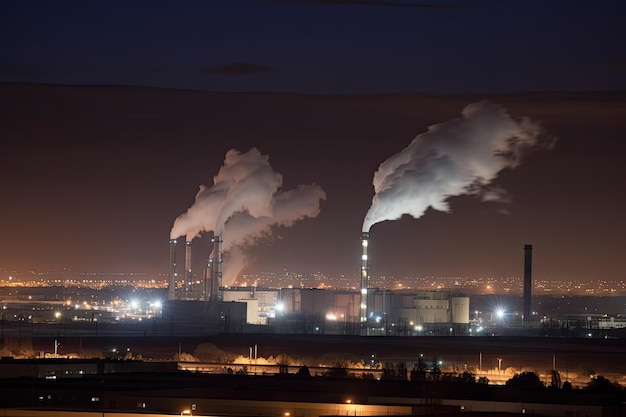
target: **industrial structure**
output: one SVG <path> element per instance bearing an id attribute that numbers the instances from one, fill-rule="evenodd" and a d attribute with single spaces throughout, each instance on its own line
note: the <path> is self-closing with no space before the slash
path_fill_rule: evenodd
<path id="1" fill-rule="evenodd" d="M 221 236 L 215 236 L 211 241 L 213 244 L 212 256 L 208 258 L 208 262 L 201 275 L 203 279 L 198 279 L 194 278 L 194 272 L 192 266 L 192 243 L 189 239 L 185 241 L 185 253 L 184 274 L 179 274 L 177 268 L 177 239 L 170 239 L 170 263 L 168 283 L 168 300 L 205 301 L 218 302 L 222 299 L 220 290 L 222 285 L 222 241 Z"/>
<path id="2" fill-rule="evenodd" d="M 191 260 L 192 241 L 186 239 L 184 274 L 177 272 L 176 253 L 177 239 L 170 240 L 170 269 L 168 291 L 170 306 L 164 309 L 165 315 L 174 318 L 177 310 L 191 320 L 195 317 L 203 318 L 222 328 L 225 320 L 229 320 L 229 328 L 262 325 L 274 326 L 273 331 L 340 333 L 358 335 L 466 335 L 471 332 L 473 324 L 479 327 L 478 311 L 470 320 L 470 298 L 462 294 L 453 294 L 449 291 L 409 290 L 392 291 L 388 289 L 370 288 L 370 260 L 368 251 L 370 236 L 369 232 L 361 232 L 360 277 L 359 286 L 345 289 L 325 290 L 313 288 L 270 288 L 244 287 L 225 288 L 222 284 L 222 235 L 215 235 L 211 240 L 213 247 L 206 266 L 200 278 L 194 278 Z M 531 317 L 531 297 L 532 245 L 528 244 L 524 246 L 524 275 L 523 320 L 529 321 Z M 179 301 L 196 301 L 196 305 L 181 305 Z M 489 325 L 494 326 L 493 314 Z M 239 322 L 235 325 L 235 316 Z"/>
<path id="3" fill-rule="evenodd" d="M 369 262 L 368 255 L 369 233 L 363 232 L 361 236 L 362 253 L 361 258 L 361 272 L 360 289 L 361 293 L 360 302 L 360 322 L 366 322 L 367 318 L 367 295 L 369 283 Z"/>
<path id="4" fill-rule="evenodd" d="M 524 293 L 523 317 L 527 320 L 531 320 L 531 302 L 532 280 L 532 245 L 526 244 L 524 247 L 524 285 L 523 289 Z"/>
<path id="5" fill-rule="evenodd" d="M 185 240 L 185 253 L 184 274 L 178 274 L 176 261 L 177 239 L 170 239 L 170 266 L 168 292 L 169 306 L 164 307 L 164 316 L 173 317 L 183 315 L 193 321 L 195 309 L 198 318 L 220 324 L 226 315 L 224 309 L 232 310 L 233 306 L 222 305 L 236 303 L 243 305 L 237 311 L 244 307 L 245 313 L 238 312 L 236 316 L 246 319 L 240 325 L 259 325 L 278 324 L 285 330 L 301 331 L 299 322 L 305 318 L 313 332 L 323 328 L 327 332 L 340 331 L 344 333 L 363 335 L 386 334 L 391 330 L 405 334 L 424 332 L 438 335 L 445 327 L 446 333 L 465 334 L 469 329 L 469 297 L 453 296 L 444 291 L 397 292 L 369 288 L 370 268 L 368 253 L 369 233 L 363 231 L 361 239 L 360 286 L 358 290 L 320 290 L 313 288 L 261 289 L 254 287 L 224 288 L 222 284 L 222 238 L 218 234 L 211 240 L 213 247 L 201 280 L 194 278 L 192 267 L 192 245 L 190 240 Z M 177 303 L 195 301 L 195 305 Z"/>

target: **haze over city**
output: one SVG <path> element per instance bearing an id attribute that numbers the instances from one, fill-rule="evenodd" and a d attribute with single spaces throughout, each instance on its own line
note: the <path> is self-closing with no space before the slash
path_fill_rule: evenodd
<path id="1" fill-rule="evenodd" d="M 70 2 L 6 2 L 0 21 L 0 132 L 4 145 L 0 158 L 2 206 L 0 264 L 4 272 L 64 270 L 88 272 L 167 274 L 169 237 L 194 234 L 194 270 L 201 274 L 216 223 L 172 233 L 176 220 L 195 204 L 200 187 L 210 191 L 230 155 L 251 155 L 267 175 L 266 188 L 252 187 L 265 205 L 257 212 L 247 202 L 227 212 L 277 218 L 276 201 L 291 202 L 289 216 L 263 224 L 264 235 L 247 246 L 244 274 L 276 273 L 285 270 L 298 274 L 358 278 L 361 230 L 370 230 L 371 276 L 403 277 L 522 277 L 523 244 L 534 245 L 534 281 L 624 282 L 622 251 L 626 245 L 623 184 L 626 177 L 624 130 L 626 118 L 622 19 L 625 9 L 622 2 L 516 2 L 505 5 L 480 0 L 427 5 L 416 2 L 241 1 L 198 3 L 109 2 L 105 4 Z M 368 213 L 389 196 L 382 191 L 408 180 L 411 198 L 390 205 L 396 210 L 369 221 Z M 456 177 L 433 162 L 451 160 Z M 483 143 L 496 144 L 477 155 L 471 151 Z M 484 139 L 499 125 L 497 139 Z M 392 170 L 400 158 L 407 170 Z M 222 222 L 226 242 L 229 222 Z"/>

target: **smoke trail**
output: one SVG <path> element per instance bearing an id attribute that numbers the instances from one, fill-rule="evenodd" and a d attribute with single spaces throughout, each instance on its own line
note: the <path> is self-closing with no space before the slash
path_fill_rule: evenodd
<path id="1" fill-rule="evenodd" d="M 325 193 L 318 185 L 300 185 L 296 189 L 276 194 L 271 216 L 254 217 L 246 213 L 238 213 L 229 220 L 224 227 L 223 242 L 223 252 L 229 251 L 229 266 L 223 270 L 223 283 L 227 286 L 233 283 L 238 275 L 248 262 L 244 249 L 248 247 L 255 246 L 261 241 L 273 239 L 274 227 L 291 227 L 297 220 L 316 217 L 320 213 L 319 202 L 326 199 Z"/>
<path id="2" fill-rule="evenodd" d="M 308 217 L 316 217 L 320 211 L 320 201 L 326 199 L 325 193 L 318 185 L 301 185 L 291 191 L 279 191 L 282 181 L 282 176 L 274 171 L 269 164 L 267 156 L 263 156 L 256 148 L 252 148 L 246 154 L 232 149 L 227 152 L 224 164 L 215 177 L 213 187 L 201 186 L 194 203 L 187 211 L 176 219 L 170 233 L 170 239 L 185 235 L 189 241 L 203 232 L 212 232 L 216 235 L 222 235 L 222 248 L 223 252 L 232 251 L 224 258 L 223 285 L 229 285 L 246 264 L 243 248 L 255 245 L 262 239 L 272 238 L 272 226 L 291 227 L 296 221 Z"/>
<path id="3" fill-rule="evenodd" d="M 244 210 L 254 217 L 271 215 L 274 195 L 282 184 L 282 176 L 273 171 L 268 161 L 268 157 L 261 154 L 257 148 L 251 148 L 248 152 L 242 153 L 236 150 L 229 150 L 226 154 L 224 163 L 213 180 L 213 187 L 201 186 L 195 198 L 195 202 L 187 211 L 175 220 L 170 235 L 172 239 L 185 235 L 189 241 L 203 232 L 213 231 L 216 235 L 220 235 L 224 225 L 233 214 Z"/>
<path id="4" fill-rule="evenodd" d="M 442 211 L 449 211 L 448 197 L 466 194 L 480 194 L 484 201 L 503 201 L 505 195 L 502 189 L 488 187 L 502 169 L 518 167 L 523 156 L 535 149 L 552 147 L 554 139 L 544 134 L 538 124 L 526 118 L 514 119 L 500 106 L 485 100 L 467 105 L 462 112 L 462 117 L 429 127 L 427 132 L 420 134 L 403 150 L 383 162 L 375 173 L 373 181 L 375 192 L 371 206 L 364 220 L 362 231 L 368 232 L 374 224 L 387 220 L 395 220 L 407 214 L 419 219 L 429 207 Z"/>

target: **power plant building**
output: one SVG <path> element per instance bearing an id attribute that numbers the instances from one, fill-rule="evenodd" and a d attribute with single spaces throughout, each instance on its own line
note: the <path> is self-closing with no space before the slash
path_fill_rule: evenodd
<path id="1" fill-rule="evenodd" d="M 334 324 L 350 324 L 356 333 L 361 325 L 361 292 L 353 290 L 336 290 L 308 288 L 260 289 L 251 287 L 223 289 L 224 301 L 246 302 L 248 309 L 257 309 L 247 313 L 249 324 L 269 324 L 299 316 L 302 321 L 318 323 L 327 329 Z M 386 332 L 397 326 L 414 326 L 407 331 L 416 332 L 422 329 L 439 333 L 438 326 L 449 332 L 450 325 L 454 325 L 453 331 L 457 334 L 463 334 L 469 329 L 470 317 L 469 297 L 461 296 L 452 296 L 446 291 L 394 291 L 375 289 L 369 289 L 367 303 L 370 309 L 366 324 L 368 328 L 374 330 L 371 334 Z"/>

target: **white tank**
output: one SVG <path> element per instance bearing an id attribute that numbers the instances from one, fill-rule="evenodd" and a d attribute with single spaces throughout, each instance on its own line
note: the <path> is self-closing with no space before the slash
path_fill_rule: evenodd
<path id="1" fill-rule="evenodd" d="M 448 300 L 417 299 L 416 302 L 416 323 L 422 324 L 429 323 L 444 323 L 449 322 L 449 305 Z"/>
<path id="2" fill-rule="evenodd" d="M 452 323 L 461 324 L 469 324 L 469 297 L 451 297 L 451 309 Z"/>

